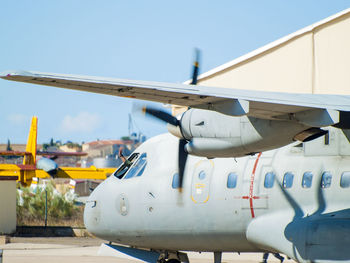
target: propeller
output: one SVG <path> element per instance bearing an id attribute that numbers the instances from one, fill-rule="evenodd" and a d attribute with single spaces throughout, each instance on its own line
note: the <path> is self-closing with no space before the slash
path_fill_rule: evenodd
<path id="1" fill-rule="evenodd" d="M 168 112 L 159 109 L 148 107 L 143 107 L 142 110 L 145 114 L 155 118 L 173 126 L 180 129 L 181 131 L 181 124 L 179 120 Z M 187 142 L 188 141 L 180 137 L 179 141 L 178 150 L 178 163 L 179 185 L 179 191 L 182 192 L 183 180 L 185 168 L 186 163 L 188 154 L 185 150 L 185 146 Z"/>
<path id="2" fill-rule="evenodd" d="M 165 111 L 159 109 L 146 106 L 141 109 L 147 115 L 151 116 L 169 124 L 180 129 L 181 132 L 181 123 L 176 117 Z M 179 192 L 182 192 L 182 190 L 184 175 L 188 154 L 185 149 L 185 145 L 187 144 L 187 140 L 180 137 L 178 148 L 178 162 L 179 184 Z M 196 85 L 198 80 L 199 68 L 200 50 L 195 48 L 195 61 L 193 67 L 192 78 L 191 85 Z"/>
<path id="3" fill-rule="evenodd" d="M 182 192 L 183 181 L 185 168 L 188 155 L 188 154 L 185 150 L 185 146 L 187 142 L 185 139 L 179 139 L 178 156 L 178 163 L 179 181 L 179 191 Z"/>
<path id="4" fill-rule="evenodd" d="M 200 51 L 199 49 L 195 49 L 195 60 L 193 66 L 192 80 L 190 84 L 193 85 L 197 85 L 198 76 L 199 72 L 199 65 L 200 55 Z"/>
<path id="5" fill-rule="evenodd" d="M 163 111 L 159 109 L 148 107 L 146 106 L 142 108 L 142 110 L 144 113 L 156 118 L 167 123 L 177 127 L 178 125 L 179 127 L 180 123 L 177 118 L 167 112 Z"/>

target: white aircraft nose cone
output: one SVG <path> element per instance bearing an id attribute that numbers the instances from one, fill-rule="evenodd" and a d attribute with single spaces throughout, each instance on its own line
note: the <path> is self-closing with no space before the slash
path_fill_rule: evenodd
<path id="1" fill-rule="evenodd" d="M 84 223 L 87 230 L 91 233 L 98 236 L 98 232 L 99 233 L 102 231 L 101 226 L 101 198 L 99 198 L 100 187 L 98 186 L 91 194 L 87 201 L 86 202 L 84 212 Z"/>
<path id="2" fill-rule="evenodd" d="M 100 212 L 100 206 L 98 205 L 98 201 L 90 201 L 86 202 L 84 213 L 84 223 L 86 227 L 89 232 L 94 232 L 93 230 L 99 225 L 101 217 Z"/>
<path id="3" fill-rule="evenodd" d="M 109 240 L 114 237 L 113 230 L 117 231 L 120 227 L 119 224 L 115 225 L 115 221 L 123 217 L 127 223 L 129 219 L 127 216 L 129 212 L 129 201 L 125 195 L 119 193 L 118 189 L 120 186 L 120 179 L 119 179 L 112 175 L 104 181 L 97 187 L 93 191 L 86 202 L 84 212 L 84 223 L 88 232 L 104 240 Z"/>

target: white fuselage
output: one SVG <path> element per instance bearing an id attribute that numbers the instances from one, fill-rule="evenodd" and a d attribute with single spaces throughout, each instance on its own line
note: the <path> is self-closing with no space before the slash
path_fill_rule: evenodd
<path id="1" fill-rule="evenodd" d="M 345 172 L 350 172 L 350 158 L 341 147 L 342 136 L 332 130 L 331 135 L 331 144 L 324 146 L 323 137 L 310 143 L 310 147 L 290 145 L 279 149 L 241 158 L 221 158 L 211 159 L 189 156 L 186 166 L 183 191 L 173 188 L 173 178 L 177 171 L 177 161 L 178 139 L 169 134 L 161 135 L 149 140 L 134 151 L 147 154 L 147 163 L 142 175 L 126 179 L 120 179 L 112 175 L 93 191 L 87 203 L 84 218 L 87 229 L 98 237 L 125 245 L 171 251 L 187 250 L 192 251 L 262 251 L 269 250 L 281 252 L 296 260 L 308 262 L 327 259 L 336 252 L 324 251 L 323 246 L 329 246 L 328 242 L 335 242 L 336 238 L 332 238 L 332 233 L 339 232 L 346 236 L 350 231 L 350 214 L 348 213 L 350 188 L 340 186 L 341 175 Z M 350 245 L 348 238 L 338 246 L 337 254 L 350 259 L 350 254 L 340 247 Z M 321 180 L 323 172 L 329 172 L 332 177 L 329 185 L 329 176 Z M 311 186 L 304 176 L 306 172 L 312 175 Z M 234 176 L 228 184 L 229 173 L 237 174 L 236 185 Z M 316 253 L 314 249 L 323 250 L 325 254 Z M 328 154 L 332 146 L 338 149 Z M 264 177 L 270 173 L 269 180 Z M 323 241 L 327 237 L 330 241 Z"/>

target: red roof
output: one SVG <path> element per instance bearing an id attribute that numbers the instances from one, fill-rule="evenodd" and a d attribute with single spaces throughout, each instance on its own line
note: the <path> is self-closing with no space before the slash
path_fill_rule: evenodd
<path id="1" fill-rule="evenodd" d="M 117 144 L 122 145 L 131 144 L 134 142 L 130 140 L 101 140 L 97 141 L 94 141 L 86 143 L 84 143 L 90 146 L 96 146 L 113 145 Z"/>

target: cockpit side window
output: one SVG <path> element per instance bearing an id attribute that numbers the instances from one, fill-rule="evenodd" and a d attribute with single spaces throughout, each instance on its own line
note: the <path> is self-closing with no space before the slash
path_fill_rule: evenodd
<path id="1" fill-rule="evenodd" d="M 139 155 L 139 153 L 133 153 L 116 171 L 113 175 L 118 178 L 121 179 L 123 178 Z"/>
<path id="2" fill-rule="evenodd" d="M 142 175 L 146 167 L 147 161 L 147 157 L 146 153 L 142 153 L 140 156 L 132 166 L 131 168 L 124 177 L 124 179 L 129 179 L 133 177 L 137 177 Z"/>

